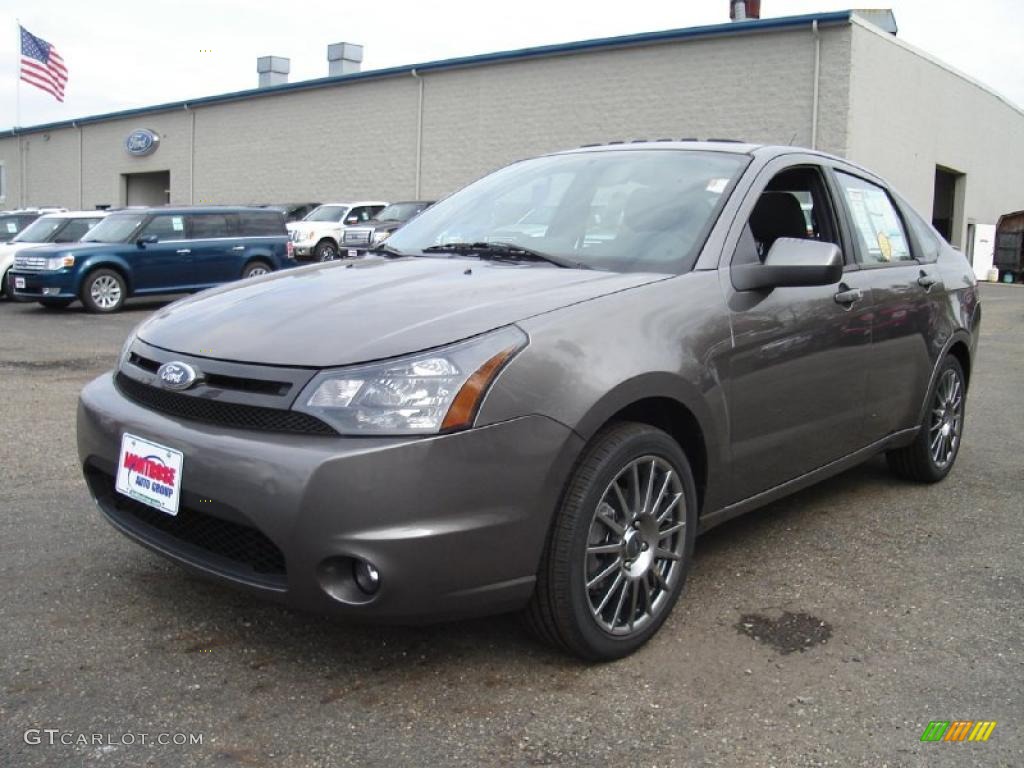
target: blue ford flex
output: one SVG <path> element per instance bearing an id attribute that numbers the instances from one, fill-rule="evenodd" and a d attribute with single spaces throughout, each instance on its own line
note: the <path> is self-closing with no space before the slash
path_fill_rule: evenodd
<path id="1" fill-rule="evenodd" d="M 8 281 L 14 299 L 38 302 L 48 308 L 64 308 L 78 298 L 89 311 L 103 313 L 117 312 L 129 296 L 193 292 L 230 281 L 262 275 L 295 265 L 283 215 L 279 211 L 251 208 L 203 207 L 132 209 L 114 212 L 88 232 L 80 242 L 32 249 L 17 253 Z"/>

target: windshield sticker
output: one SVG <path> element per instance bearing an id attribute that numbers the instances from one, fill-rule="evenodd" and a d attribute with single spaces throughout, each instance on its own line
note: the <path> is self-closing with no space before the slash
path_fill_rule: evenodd
<path id="1" fill-rule="evenodd" d="M 177 216 L 172 217 L 172 229 L 176 232 L 181 232 L 184 230 L 183 221 L 183 217 Z"/>
<path id="2" fill-rule="evenodd" d="M 724 178 L 711 179 L 706 188 L 707 191 L 719 195 L 723 193 L 728 185 L 730 179 Z"/>
<path id="3" fill-rule="evenodd" d="M 11 221 L 6 223 L 7 232 L 12 233 L 17 233 L 17 226 L 15 222 Z"/>

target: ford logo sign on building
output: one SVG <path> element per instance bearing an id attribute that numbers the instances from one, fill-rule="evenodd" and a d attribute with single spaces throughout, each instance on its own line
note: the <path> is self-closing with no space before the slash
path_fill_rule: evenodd
<path id="1" fill-rule="evenodd" d="M 183 390 L 189 388 L 201 378 L 199 372 L 191 366 L 182 362 L 175 361 L 165 363 L 158 368 L 157 375 L 160 383 L 166 390 Z"/>
<path id="2" fill-rule="evenodd" d="M 141 157 L 153 153 L 157 148 L 159 144 L 160 138 L 158 134 L 148 129 L 140 129 L 133 132 L 127 136 L 124 143 L 125 149 L 130 155 Z"/>

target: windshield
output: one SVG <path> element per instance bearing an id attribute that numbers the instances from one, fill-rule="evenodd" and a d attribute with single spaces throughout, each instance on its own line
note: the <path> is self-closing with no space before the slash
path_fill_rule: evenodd
<path id="1" fill-rule="evenodd" d="M 147 217 L 147 213 L 123 213 L 108 216 L 94 227 L 82 238 L 81 242 L 117 243 L 126 241 L 136 230 Z"/>
<path id="2" fill-rule="evenodd" d="M 65 219 L 45 216 L 37 219 L 15 236 L 11 242 L 38 243 L 44 243 L 49 241 L 51 237 L 62 225 Z"/>
<path id="3" fill-rule="evenodd" d="M 348 206 L 328 205 L 323 205 L 316 208 L 307 215 L 303 220 L 317 222 L 340 222 L 348 209 Z"/>
<path id="4" fill-rule="evenodd" d="M 415 253 L 439 244 L 483 242 L 510 243 L 592 268 L 620 272 L 678 273 L 686 269 L 704 240 L 729 189 L 749 159 L 741 154 L 674 150 L 633 150 L 625 151 L 601 151 L 543 157 L 514 164 L 481 179 L 423 212 L 389 239 L 390 247 L 403 253 Z"/>
<path id="5" fill-rule="evenodd" d="M 384 221 L 404 221 L 411 218 L 421 210 L 426 207 L 424 203 L 399 203 L 388 205 L 375 217 L 379 220 Z"/>

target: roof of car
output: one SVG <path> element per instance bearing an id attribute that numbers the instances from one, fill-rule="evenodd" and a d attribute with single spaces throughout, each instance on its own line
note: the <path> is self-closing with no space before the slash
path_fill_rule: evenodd
<path id="1" fill-rule="evenodd" d="M 81 210 L 79 211 L 65 211 L 48 213 L 44 213 L 41 218 L 58 218 L 62 219 L 67 218 L 101 218 L 110 214 L 105 210 Z"/>
<path id="2" fill-rule="evenodd" d="M 349 207 L 362 206 L 369 206 L 378 205 L 385 206 L 390 204 L 384 201 L 341 201 L 339 202 L 329 202 L 321 203 L 319 207 L 328 206 L 345 206 Z"/>
<path id="3" fill-rule="evenodd" d="M 116 213 L 135 212 L 148 214 L 153 213 L 179 215 L 213 213 L 232 213 L 245 212 L 268 213 L 268 208 L 257 206 L 159 206 L 149 207 L 143 206 L 133 207 L 135 206 L 110 210 L 109 213 Z"/>

